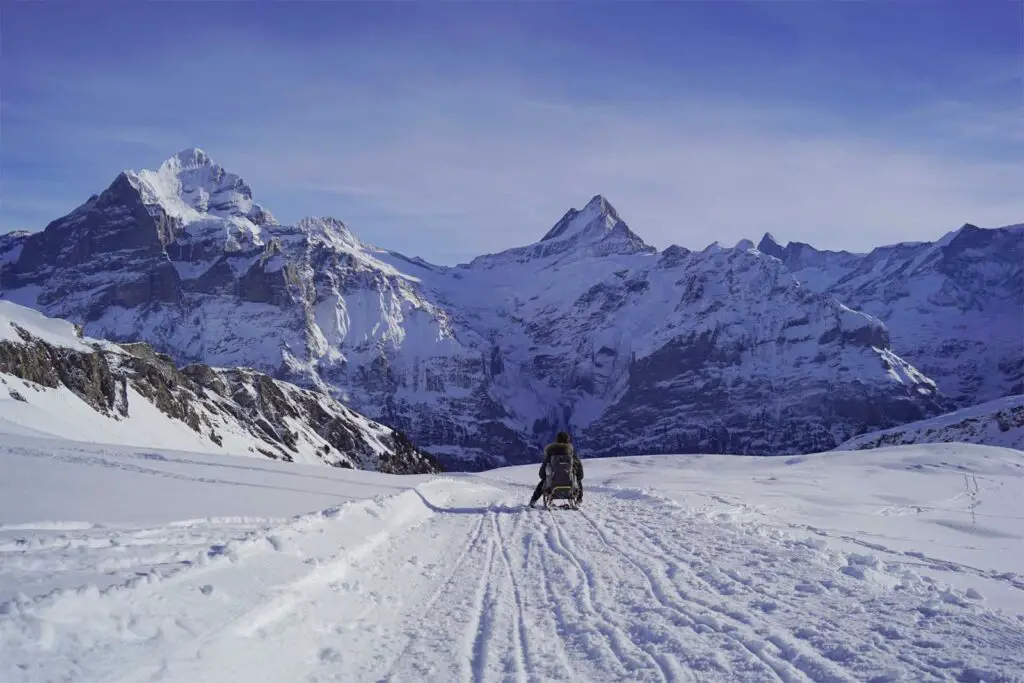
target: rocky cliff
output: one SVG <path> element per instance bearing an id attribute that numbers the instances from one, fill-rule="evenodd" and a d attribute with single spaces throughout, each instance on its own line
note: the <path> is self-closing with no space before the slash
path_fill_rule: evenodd
<path id="1" fill-rule="evenodd" d="M 886 430 L 863 434 L 841 444 L 836 450 L 859 450 L 892 446 L 931 443 L 972 443 L 1011 448 L 1024 451 L 1024 395 L 1016 395 L 998 399 L 926 420 L 911 423 Z"/>
<path id="2" fill-rule="evenodd" d="M 819 251 L 808 245 L 791 243 L 778 251 L 765 243 L 774 240 L 767 234 L 761 245 L 782 261 L 798 280 L 815 291 L 823 292 L 853 308 L 869 313 L 884 322 L 899 354 L 937 382 L 939 389 L 962 408 L 1009 395 L 1024 393 L 1024 224 L 987 230 L 967 224 L 933 242 L 904 243 L 877 248 L 866 254 Z"/>
<path id="3" fill-rule="evenodd" d="M 415 448 L 406 436 L 355 413 L 328 396 L 292 386 L 255 371 L 241 369 L 225 370 L 197 364 L 178 369 L 171 358 L 142 343 L 116 345 L 84 337 L 80 329 L 7 302 L 0 301 L 0 383 L 5 388 L 0 397 L 45 411 L 53 405 L 53 392 L 69 394 L 88 405 L 100 426 L 132 439 L 131 430 L 167 429 L 167 422 L 194 433 L 193 441 L 205 444 L 204 450 L 394 473 L 422 473 L 439 471 L 438 463 L 428 454 Z M 74 439 L 80 437 L 58 419 L 48 426 L 37 420 L 21 420 L 56 436 Z M 5 418 L 17 422 L 14 403 L 8 403 Z"/>

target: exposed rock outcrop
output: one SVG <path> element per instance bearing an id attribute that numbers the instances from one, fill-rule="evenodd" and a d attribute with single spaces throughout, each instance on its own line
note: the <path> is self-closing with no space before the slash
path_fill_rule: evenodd
<path id="1" fill-rule="evenodd" d="M 225 438 L 241 439 L 252 451 L 274 459 L 293 461 L 301 454 L 306 462 L 314 458 L 329 465 L 403 474 L 437 472 L 442 468 L 433 456 L 416 448 L 405 435 L 361 416 L 330 397 L 299 388 L 254 371 L 242 369 L 217 369 L 201 364 L 178 369 L 171 358 L 142 342 L 117 346 L 68 333 L 64 340 L 36 336 L 25 322 L 42 316 L 7 302 L 0 302 L 0 326 L 8 329 L 6 336 L 0 333 L 0 377 L 7 375 L 50 388 L 69 390 L 107 419 L 121 420 L 132 417 L 133 401 L 147 400 L 168 419 L 181 422 L 209 442 L 211 452 L 223 451 Z"/>

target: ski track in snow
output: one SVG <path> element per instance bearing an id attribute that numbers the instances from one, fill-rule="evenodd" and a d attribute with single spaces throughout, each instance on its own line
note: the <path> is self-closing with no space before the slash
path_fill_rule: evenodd
<path id="1" fill-rule="evenodd" d="M 1024 633 L 1021 623 L 913 572 L 915 556 L 892 560 L 831 549 L 815 529 L 797 529 L 790 533 L 626 490 L 590 487 L 580 512 L 523 508 L 529 486 L 481 476 L 433 480 L 407 492 L 285 520 L 226 518 L 153 528 L 115 529 L 64 524 L 49 530 L 12 526 L 0 528 L 0 577 L 15 580 L 59 560 L 73 579 L 88 579 L 92 586 L 0 604 L 0 679 L 11 682 L 57 680 L 163 683 L 204 680 L 229 681 L 533 681 L 873 681 L 1023 681 Z M 138 575 L 128 584 L 103 586 L 94 577 L 127 569 Z M 82 563 L 67 565 L 80 551 Z"/>

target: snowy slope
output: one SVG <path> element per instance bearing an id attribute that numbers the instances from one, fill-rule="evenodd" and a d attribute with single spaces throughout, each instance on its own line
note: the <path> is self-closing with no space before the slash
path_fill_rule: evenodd
<path id="1" fill-rule="evenodd" d="M 245 369 L 225 370 L 196 365 L 179 370 L 172 363 L 141 344 L 121 346 L 85 337 L 72 324 L 5 301 L 0 301 L 0 434 L 42 435 L 91 442 L 180 449 L 396 472 L 433 472 L 437 464 L 390 429 L 354 412 L 328 396 L 301 389 Z"/>
<path id="2" fill-rule="evenodd" d="M 1024 394 L 999 399 L 956 411 L 934 418 L 878 432 L 860 435 L 839 446 L 837 450 L 852 450 L 897 445 L 952 442 L 975 443 L 999 446 L 1024 450 Z"/>
<path id="3" fill-rule="evenodd" d="M 850 307 L 870 314 L 885 322 L 894 348 L 909 362 L 936 381 L 940 390 L 962 407 L 1024 392 L 1024 224 L 986 230 L 969 223 L 933 242 L 913 242 L 879 247 L 866 254 L 819 251 L 808 245 L 790 242 L 784 250 L 767 234 L 759 248 L 780 259 L 801 282 L 812 289 L 829 294 Z"/>
<path id="4" fill-rule="evenodd" d="M 533 466 L 444 478 L 404 477 L 167 452 L 64 445 L 10 436 L 0 455 L 0 679 L 16 683 L 62 680 L 118 682 L 354 680 L 479 681 L 531 680 L 630 681 L 1021 681 L 1024 668 L 1024 556 L 1017 505 L 1024 488 L 1024 452 L 957 444 L 785 458 L 705 457 L 641 457 L 587 461 L 585 506 L 579 513 L 522 509 L 537 476 Z"/>
<path id="5" fill-rule="evenodd" d="M 556 427 L 569 427 L 591 454 L 674 452 L 780 453 L 829 449 L 855 435 L 929 417 L 956 407 L 943 398 L 928 373 L 906 358 L 882 319 L 798 283 L 774 240 L 692 251 L 675 246 L 658 253 L 633 232 L 603 195 L 567 212 L 538 242 L 483 256 L 456 267 L 440 267 L 364 243 L 341 221 L 331 218 L 307 218 L 292 226 L 281 225 L 254 200 L 250 187 L 196 148 L 178 153 L 155 171 L 125 172 L 106 190 L 41 232 L 0 241 L 0 296 L 82 324 L 89 335 L 122 342 L 143 340 L 180 363 L 249 368 L 331 393 L 345 404 L 402 432 L 462 470 L 533 461 Z M 820 269 L 853 268 L 866 256 L 841 253 L 824 257 L 809 247 L 792 250 L 795 259 Z"/>

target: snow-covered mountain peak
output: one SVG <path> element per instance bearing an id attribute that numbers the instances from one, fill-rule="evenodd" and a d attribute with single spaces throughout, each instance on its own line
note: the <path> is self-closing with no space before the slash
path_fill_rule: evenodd
<path id="1" fill-rule="evenodd" d="M 783 247 L 770 232 L 766 232 L 758 244 L 757 249 L 763 253 L 780 259 L 784 259 L 785 251 Z"/>
<path id="2" fill-rule="evenodd" d="M 296 229 L 312 238 L 317 238 L 333 247 L 346 251 L 350 250 L 363 249 L 366 245 L 361 242 L 341 220 L 331 217 L 308 217 L 299 220 L 295 225 Z"/>
<path id="3" fill-rule="evenodd" d="M 753 242 L 750 240 L 745 238 L 738 241 L 734 248 L 735 249 L 741 251 L 746 251 L 750 250 L 754 248 Z"/>
<path id="4" fill-rule="evenodd" d="M 559 239 L 569 239 L 583 232 L 591 232 L 599 236 L 602 231 L 612 231 L 621 220 L 616 210 L 606 198 L 601 195 L 595 195 L 586 205 L 582 211 L 572 208 L 545 234 L 541 242 Z"/>
<path id="5" fill-rule="evenodd" d="M 536 243 L 478 257 L 468 264 L 469 267 L 493 268 L 511 262 L 525 263 L 536 259 L 586 257 L 598 257 L 615 255 L 652 254 L 658 252 L 655 248 L 648 245 L 628 227 L 608 200 L 603 195 L 596 195 L 580 210 L 572 208 Z"/>
<path id="6" fill-rule="evenodd" d="M 157 170 L 126 171 L 125 175 L 133 187 L 139 191 L 144 204 L 162 209 L 169 215 L 179 219 L 186 224 L 212 218 L 226 219 L 240 227 L 254 229 L 264 225 L 275 225 L 276 221 L 270 213 L 253 201 L 252 188 L 238 175 L 227 171 L 200 148 L 187 148 L 165 160 Z"/>
<path id="7" fill-rule="evenodd" d="M 216 165 L 205 151 L 197 147 L 184 149 L 163 162 L 161 169 L 165 166 L 172 167 L 178 170 L 185 169 L 194 169 L 204 167 L 210 167 Z"/>

